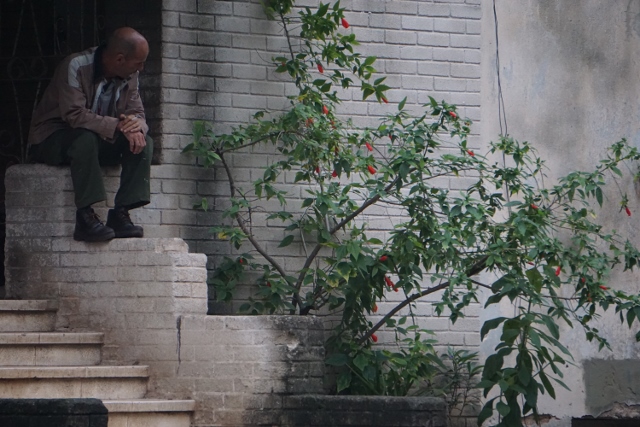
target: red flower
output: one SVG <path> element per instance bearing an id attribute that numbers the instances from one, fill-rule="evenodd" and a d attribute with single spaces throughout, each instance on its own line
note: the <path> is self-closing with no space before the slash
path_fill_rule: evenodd
<path id="1" fill-rule="evenodd" d="M 366 141 L 365 145 L 369 151 L 373 151 L 373 147 L 367 142 Z"/>
<path id="2" fill-rule="evenodd" d="M 376 313 L 378 311 L 378 307 L 376 303 L 374 303 L 372 310 L 373 313 Z"/>
<path id="3" fill-rule="evenodd" d="M 456 119 L 457 117 L 456 113 L 452 111 L 450 111 L 449 114 L 453 119 Z"/>
<path id="4" fill-rule="evenodd" d="M 394 288 L 394 292 L 398 292 L 399 291 L 398 287 L 396 287 L 394 286 L 393 290 Z"/>
<path id="5" fill-rule="evenodd" d="M 472 157 L 476 156 L 475 155 L 473 151 L 471 150 L 467 150 L 467 154 L 471 156 Z"/>
<path id="6" fill-rule="evenodd" d="M 346 19 L 344 18 L 342 18 L 341 21 L 342 26 L 346 29 L 348 29 L 350 25 Z"/>
<path id="7" fill-rule="evenodd" d="M 324 105 L 323 104 L 322 110 L 325 115 L 329 113 L 329 109 Z"/>
<path id="8" fill-rule="evenodd" d="M 582 283 L 585 283 L 586 282 L 586 278 L 584 277 L 582 277 L 581 280 Z"/>
<path id="9" fill-rule="evenodd" d="M 625 210 L 627 215 L 630 216 L 631 216 L 631 210 L 627 207 L 629 206 L 625 206 Z"/>
<path id="10" fill-rule="evenodd" d="M 386 97 L 382 96 L 381 97 L 382 101 L 386 104 L 388 104 L 388 101 Z"/>
<path id="11" fill-rule="evenodd" d="M 379 259 L 380 262 L 386 262 L 388 260 L 388 256 L 386 255 L 382 255 Z"/>
<path id="12" fill-rule="evenodd" d="M 378 338 L 374 333 L 373 335 L 372 333 L 371 338 L 374 343 L 377 343 L 378 342 Z"/>
<path id="13" fill-rule="evenodd" d="M 318 72 L 319 71 L 321 73 L 325 72 L 324 71 L 324 68 L 323 67 L 319 62 L 317 65 Z"/>
<path id="14" fill-rule="evenodd" d="M 527 262 L 527 264 L 532 265 L 536 265 L 532 262 L 531 261 Z"/>
<path id="15" fill-rule="evenodd" d="M 533 204 L 530 204 L 531 209 L 532 209 L 536 210 L 540 208 L 536 205 L 532 203 Z"/>
<path id="16" fill-rule="evenodd" d="M 238 264 L 243 264 L 244 263 L 244 259 L 243 258 L 239 258 L 238 262 L 240 263 Z"/>
<path id="17" fill-rule="evenodd" d="M 395 287 L 395 285 L 391 279 L 388 277 L 386 275 L 384 279 L 388 287 L 393 288 Z"/>
<path id="18" fill-rule="evenodd" d="M 609 289 L 609 288 L 603 285 L 600 285 L 599 288 L 605 291 Z"/>
<path id="19" fill-rule="evenodd" d="M 332 127 L 332 129 L 336 129 L 335 123 L 332 119 L 330 122 Z"/>
<path id="20" fill-rule="evenodd" d="M 369 173 L 374 174 L 377 172 L 375 168 L 373 166 L 369 165 L 368 164 L 367 168 L 369 172 Z"/>
<path id="21" fill-rule="evenodd" d="M 306 126 L 309 127 L 314 123 L 314 122 L 313 118 L 307 118 L 306 121 Z"/>
<path id="22" fill-rule="evenodd" d="M 318 165 L 315 169 L 315 172 L 318 174 L 320 174 L 320 170 L 321 171 L 319 166 Z"/>
<path id="23" fill-rule="evenodd" d="M 558 276 L 559 276 L 561 272 L 561 266 L 559 266 L 556 268 L 555 275 Z"/>
<path id="24" fill-rule="evenodd" d="M 335 178 L 338 176 L 337 170 L 336 172 L 335 169 L 332 173 L 332 177 Z"/>
<path id="25" fill-rule="evenodd" d="M 266 285 L 267 287 L 271 287 L 271 283 L 269 282 L 267 282 Z"/>

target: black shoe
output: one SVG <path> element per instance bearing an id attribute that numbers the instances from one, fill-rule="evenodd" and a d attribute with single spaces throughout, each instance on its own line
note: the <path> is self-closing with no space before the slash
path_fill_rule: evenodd
<path id="1" fill-rule="evenodd" d="M 143 229 L 141 226 L 137 226 L 132 223 L 128 210 L 125 208 L 117 207 L 108 211 L 107 226 L 112 228 L 114 230 L 116 238 L 125 238 L 134 237 L 138 238 L 143 237 Z"/>
<path id="2" fill-rule="evenodd" d="M 76 223 L 73 237 L 75 241 L 97 242 L 108 241 L 114 238 L 115 234 L 113 229 L 103 224 L 98 216 L 91 207 L 76 210 Z"/>

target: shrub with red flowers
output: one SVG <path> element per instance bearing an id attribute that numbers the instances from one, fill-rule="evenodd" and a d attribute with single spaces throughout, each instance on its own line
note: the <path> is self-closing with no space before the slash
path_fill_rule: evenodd
<path id="1" fill-rule="evenodd" d="M 272 59 L 276 72 L 289 75 L 299 92 L 290 98 L 290 108 L 283 112 L 256 112 L 254 121 L 221 135 L 205 122 L 194 125 L 194 142 L 184 150 L 196 154 L 204 167 L 222 166 L 229 178 L 230 204 L 224 215 L 230 223 L 212 230 L 239 249 L 248 241 L 252 250 L 218 264 L 211 281 L 219 301 L 229 301 L 247 271 L 259 272 L 258 291 L 240 310 L 250 313 L 307 314 L 333 312 L 342 318 L 327 344 L 328 362 L 337 372 L 336 393 L 403 395 L 420 389 L 446 366 L 433 349 L 433 337 L 413 324 L 413 317 L 398 314 L 405 308 L 411 309 L 421 297 L 438 295 L 435 313 L 448 316 L 453 322 L 464 316 L 465 308 L 483 294 L 486 308 L 507 299 L 515 305 L 514 315 L 486 320 L 480 331 L 482 338 L 496 329 L 500 343 L 486 361 L 479 384 L 487 398 L 479 417 L 479 425 L 496 413 L 499 426 L 520 426 L 522 417 L 536 412 L 539 394 L 555 395 L 553 382 L 563 386 L 561 368 L 572 356 L 561 340 L 559 322 L 582 327 L 588 340 L 594 340 L 602 347 L 609 344 L 591 324 L 598 310 L 614 307 L 631 326 L 640 314 L 640 296 L 624 294 L 606 281 L 613 268 L 631 269 L 639 262 L 640 253 L 630 242 L 595 222 L 593 213 L 603 204 L 604 188 L 623 162 L 640 160 L 640 154 L 624 140 L 614 144 L 593 171 L 569 173 L 550 188 L 540 187 L 544 164 L 530 145 L 503 136 L 483 154 L 468 147 L 469 121 L 458 116 L 455 106 L 431 99 L 420 116 L 407 114 L 403 100 L 377 128 L 355 129 L 339 117 L 339 88 L 359 87 L 365 100 L 371 97 L 388 104 L 384 77 L 374 79 L 376 58 L 355 53 L 356 39 L 339 3 L 321 4 L 317 9 L 303 8 L 294 16 L 292 0 L 266 1 L 267 16 L 281 23 L 290 51 Z M 267 251 L 252 225 L 253 215 L 275 199 L 282 209 L 269 211 L 268 221 L 281 221 L 286 234 L 279 246 L 306 256 L 303 268 L 290 272 Z M 279 160 L 264 166 L 263 175 L 247 187 L 238 186 L 227 155 L 260 144 L 271 145 Z M 406 220 L 390 231 L 387 242 L 372 237 L 362 217 L 374 205 L 402 207 Z M 284 172 L 294 172 L 296 184 L 306 186 L 307 197 L 297 206 L 280 185 Z M 474 181 L 466 190 L 451 191 L 438 185 L 442 178 L 463 175 Z M 394 290 L 405 297 L 383 314 L 378 303 Z M 399 346 L 377 343 L 381 329 L 394 331 Z M 622 195 L 621 209 L 631 216 L 626 196 Z M 487 153 L 506 160 L 502 163 L 488 162 Z M 372 323 L 370 315 L 377 312 L 378 322 Z"/>

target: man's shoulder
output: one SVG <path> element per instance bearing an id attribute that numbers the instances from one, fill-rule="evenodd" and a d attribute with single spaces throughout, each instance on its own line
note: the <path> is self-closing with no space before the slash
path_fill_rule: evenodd
<path id="1" fill-rule="evenodd" d="M 94 54 L 97 48 L 93 47 L 83 51 L 74 53 L 68 56 L 61 62 L 60 66 L 62 69 L 63 74 L 66 74 L 69 84 L 73 86 L 79 86 L 80 82 L 78 80 L 78 74 L 81 69 L 87 68 L 92 74 L 94 59 Z"/>

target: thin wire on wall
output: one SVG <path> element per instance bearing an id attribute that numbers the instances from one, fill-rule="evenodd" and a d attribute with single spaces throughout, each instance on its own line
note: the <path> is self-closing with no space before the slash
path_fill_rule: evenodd
<path id="1" fill-rule="evenodd" d="M 499 46 L 498 25 L 498 21 L 496 5 L 496 0 L 493 0 L 493 10 L 495 30 L 496 65 L 497 75 L 498 99 L 498 111 L 500 130 L 501 136 L 508 136 L 508 127 L 501 83 Z"/>

